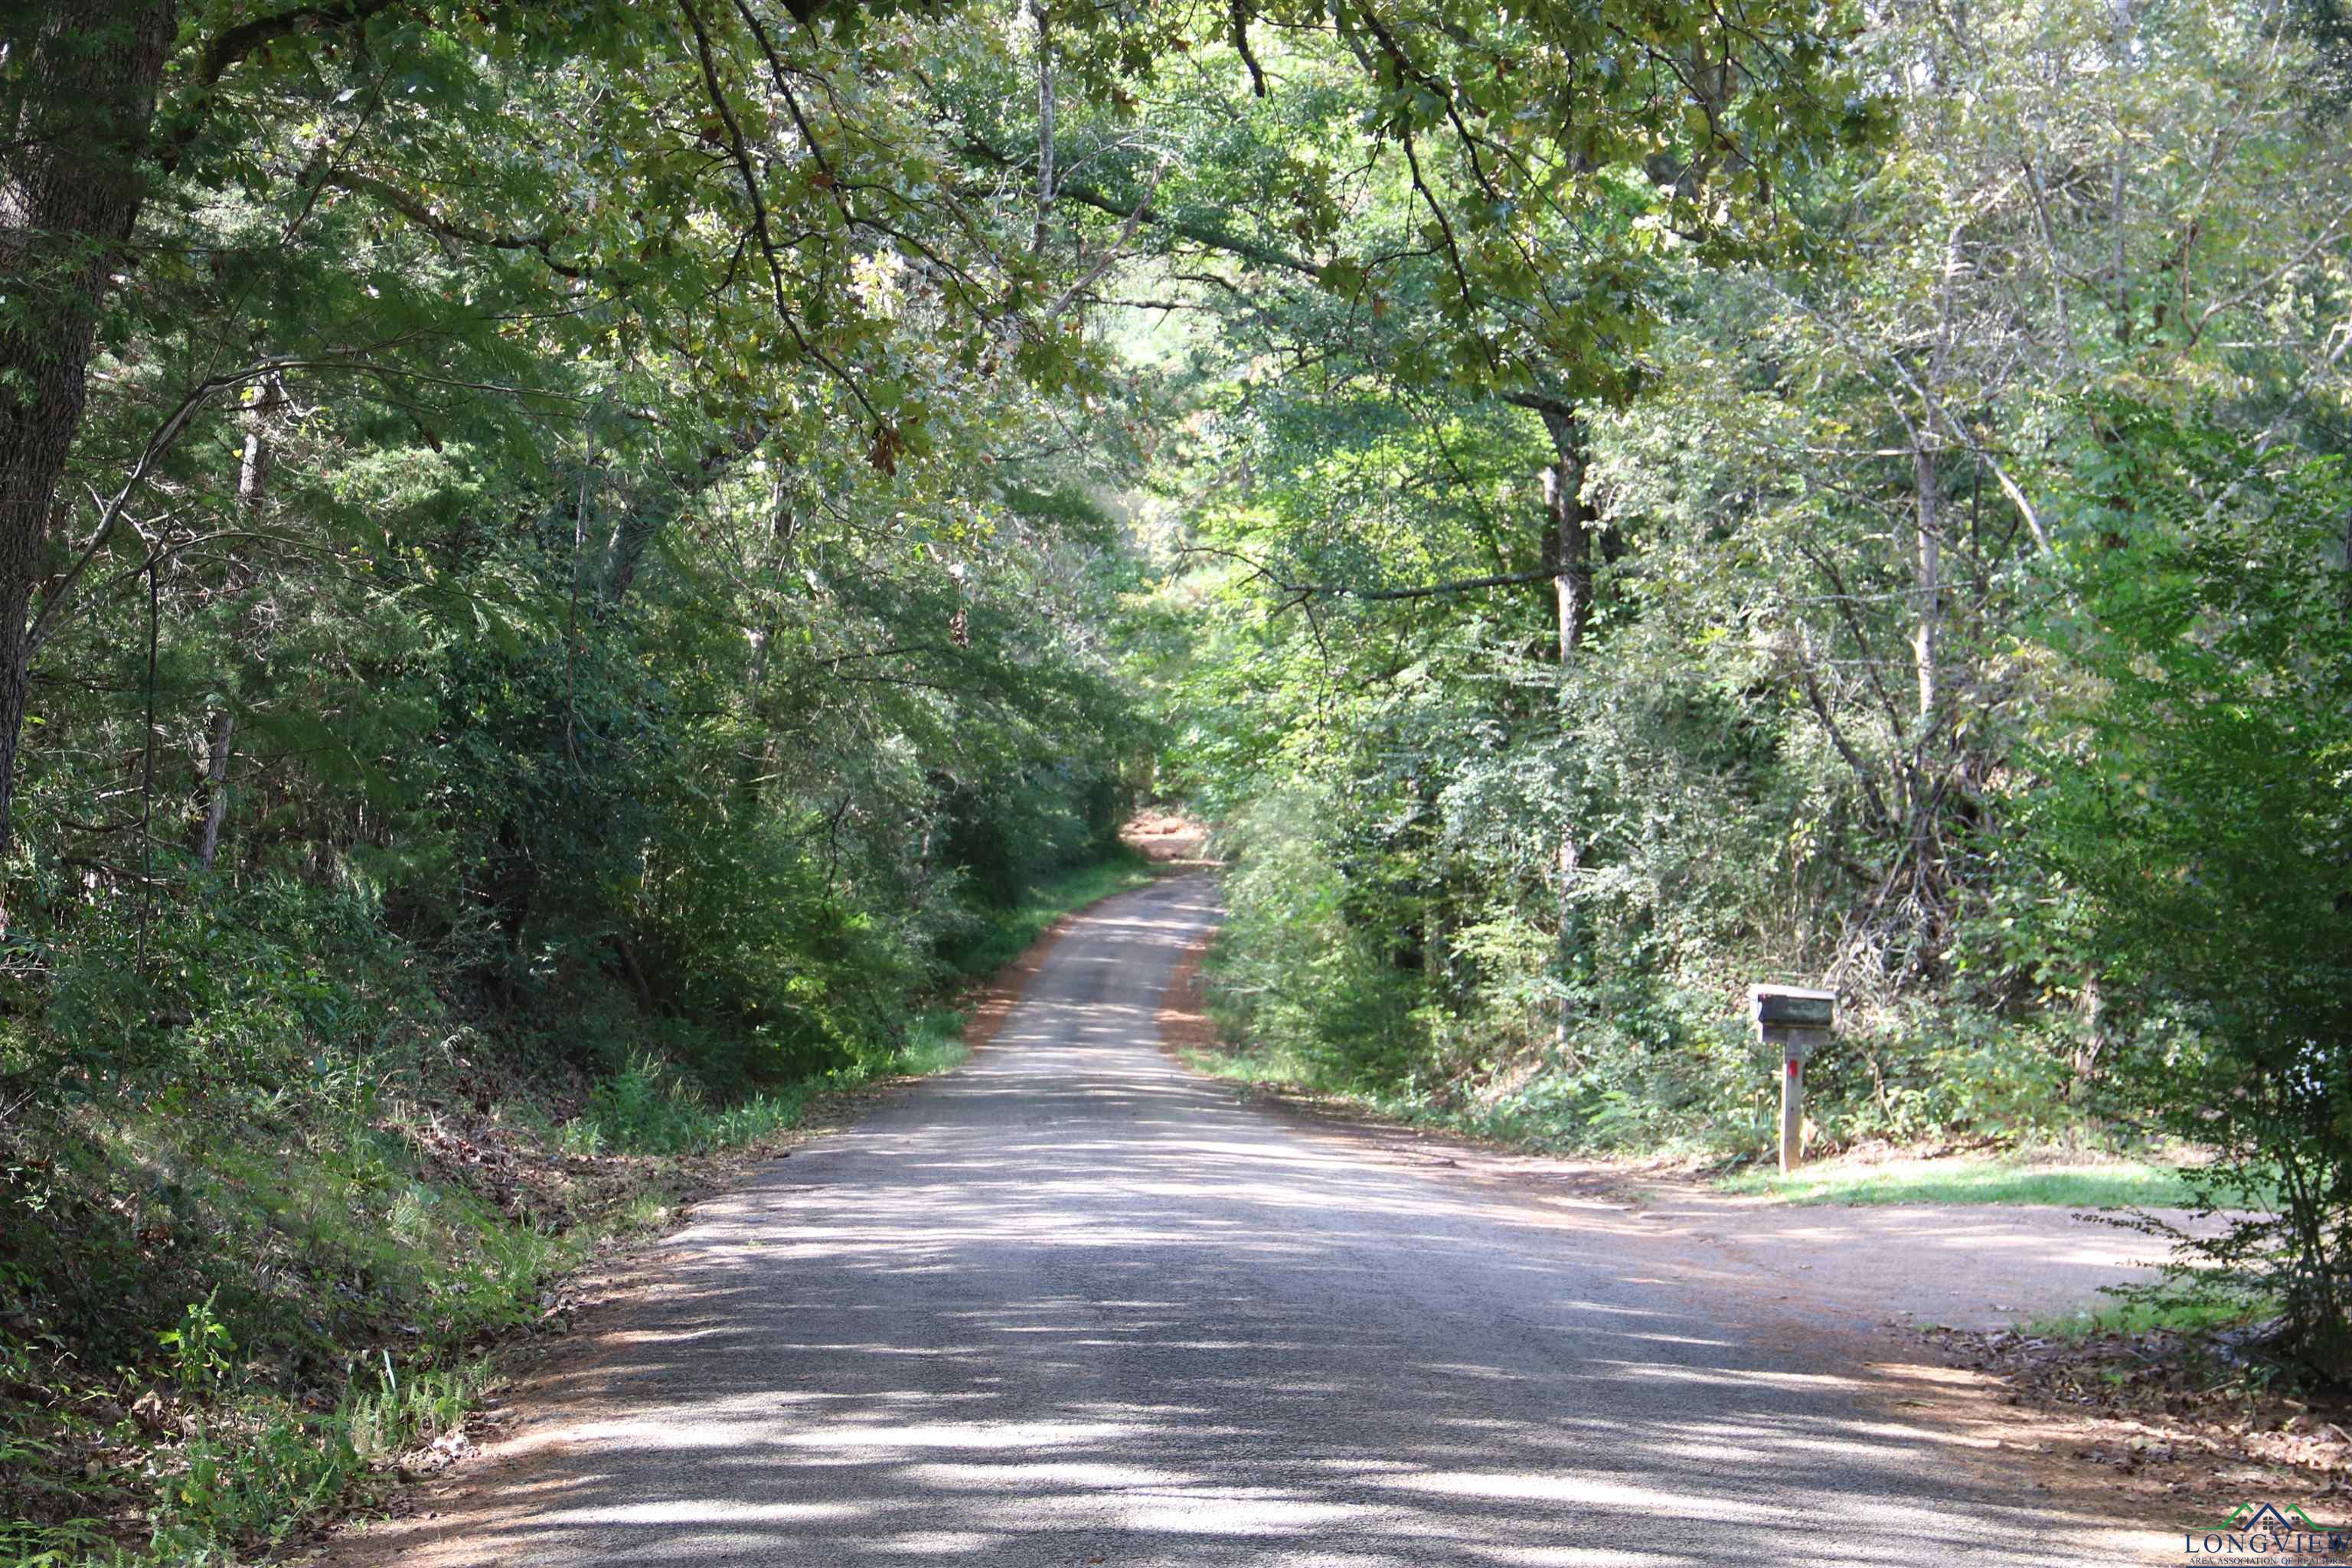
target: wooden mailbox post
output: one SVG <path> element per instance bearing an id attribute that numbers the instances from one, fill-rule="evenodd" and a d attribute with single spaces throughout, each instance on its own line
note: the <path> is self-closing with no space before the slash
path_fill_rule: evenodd
<path id="1" fill-rule="evenodd" d="M 1760 1041 L 1780 1047 L 1782 1055 L 1780 1170 L 1784 1175 L 1800 1163 L 1803 1107 L 1803 1064 L 1812 1051 L 1831 1039 L 1835 1023 L 1835 993 L 1830 990 L 1775 985 L 1759 985 L 1750 990 L 1751 1015 Z"/>

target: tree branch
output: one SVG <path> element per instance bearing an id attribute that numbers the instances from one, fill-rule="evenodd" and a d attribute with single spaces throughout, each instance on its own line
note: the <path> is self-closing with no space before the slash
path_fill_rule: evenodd
<path id="1" fill-rule="evenodd" d="M 1267 95 L 1266 78 L 1252 49 L 1247 30 L 1249 16 L 1243 0 L 1232 0 L 1230 11 L 1234 46 L 1251 78 L 1254 96 L 1264 100 Z"/>
<path id="2" fill-rule="evenodd" d="M 1549 568 L 1528 572 L 1496 574 L 1402 588 L 1370 589 L 1352 585 L 1286 582 L 1265 564 L 1237 552 L 1209 546 L 1189 545 L 1179 553 L 1211 555 L 1239 562 L 1297 603 L 1316 598 L 1349 598 L 1370 602 L 1404 601 L 1478 590 L 1551 582 L 1557 574 Z"/>
<path id="3" fill-rule="evenodd" d="M 551 253 L 551 237 L 544 232 L 523 235 L 500 235 L 435 212 L 417 197 L 372 175 L 346 170 L 330 170 L 321 179 L 320 184 L 374 197 L 430 232 L 464 243 L 495 249 L 534 252 L 551 270 L 568 279 L 582 279 L 589 275 L 587 268 L 556 260 Z"/>
<path id="4" fill-rule="evenodd" d="M 1122 258 L 1142 222 L 1150 200 L 1167 172 L 1168 164 L 1163 163 L 1156 169 L 1143 199 L 1127 219 L 1117 237 L 1079 278 L 1073 281 L 1040 318 L 1040 326 L 1049 323 Z"/>
<path id="5" fill-rule="evenodd" d="M 752 214 L 755 235 L 768 267 L 776 312 L 799 350 L 822 367 L 851 394 L 880 432 L 892 430 L 849 373 L 806 338 L 786 299 L 782 267 L 771 228 L 764 195 L 738 117 L 720 83 L 709 33 L 689 0 L 678 0 L 679 9 L 693 34 L 698 60 L 708 96 L 727 132 L 730 159 L 739 172 Z M 795 16 L 806 21 L 799 9 L 793 10 Z"/>
<path id="6" fill-rule="evenodd" d="M 1768 277 L 1765 287 L 1827 330 L 1844 348 L 1864 361 L 1874 358 L 1883 361 L 1918 401 L 1930 422 L 1958 439 L 1989 468 L 2044 554 L 2053 553 L 2054 547 L 2032 503 L 1999 460 L 1962 423 L 1951 416 L 1938 398 L 1918 381 L 1892 350 L 1870 351 L 1841 325 Z"/>
<path id="7" fill-rule="evenodd" d="M 1200 221 L 1174 216 L 1155 208 L 1150 197 L 1140 202 L 1118 199 L 1090 183 L 1064 177 L 1057 185 L 1056 197 L 1074 201 L 1112 216 L 1156 227 L 1202 246 L 1273 269 L 1286 271 L 1309 279 L 1318 279 L 1323 269 L 1317 262 Z M 1000 171 L 1023 167 L 1023 163 L 975 136 L 967 136 L 963 148 L 976 160 Z"/>
<path id="8" fill-rule="evenodd" d="M 166 173 L 175 172 L 178 163 L 204 126 L 215 89 L 227 71 L 263 47 L 310 26 L 336 27 L 352 26 L 391 7 L 395 0 L 332 0 L 327 4 L 299 5 L 251 19 L 225 29 L 202 48 L 187 74 L 191 87 L 185 98 L 169 112 L 172 127 L 159 147 L 159 160 Z"/>

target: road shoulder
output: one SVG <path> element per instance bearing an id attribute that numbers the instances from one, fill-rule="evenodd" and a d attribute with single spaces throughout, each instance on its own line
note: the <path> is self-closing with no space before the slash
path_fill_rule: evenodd
<path id="1" fill-rule="evenodd" d="M 1734 1303 L 1749 1331 L 1800 1356 L 1846 1361 L 1877 1397 L 1888 1426 L 1933 1432 L 1945 1451 L 1993 1489 L 2025 1491 L 2082 1532 L 2085 1562 L 2178 1563 L 2177 1531 L 2203 1518 L 2201 1496 L 2140 1482 L 2086 1455 L 2128 1450 L 2129 1435 L 2095 1418 L 2034 1406 L 1946 1336 L 1924 1331 L 1903 1314 L 1905 1300 L 1948 1300 L 1971 1257 L 2000 1258 L 2003 1242 L 2029 1253 L 2083 1253 L 2058 1287 L 2070 1292 L 2122 1249 L 2105 1233 L 2063 1214 L 2018 1218 L 2018 1211 L 1804 1208 L 1715 1191 L 1656 1163 L 1543 1156 L 1398 1121 L 1339 1099 L 1216 1080 L 1307 1137 L 1344 1141 L 1359 1157 L 1479 1188 L 1497 1200 L 1537 1211 L 1564 1229 L 1641 1256 L 1641 1266 Z M 1162 1048 L 1180 1062 L 1216 1045 L 1215 1027 L 1206 1010 L 1205 940 L 1190 949 L 1172 973 L 1159 1010 Z M 1990 1215 L 1968 1234 L 1904 1257 L 1906 1240 L 1950 1224 L 1954 1215 Z M 1845 1215 L 1871 1215 L 1847 1236 Z M 1841 1257 L 1838 1268 L 1821 1268 L 1822 1256 Z M 2024 1294 L 2013 1279 L 1995 1293 Z"/>

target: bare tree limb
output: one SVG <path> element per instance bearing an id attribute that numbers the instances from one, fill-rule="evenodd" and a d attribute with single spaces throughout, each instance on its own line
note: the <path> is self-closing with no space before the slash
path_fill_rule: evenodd
<path id="1" fill-rule="evenodd" d="M 1049 323 L 1122 258 L 1142 223 L 1150 203 L 1169 168 L 1165 161 L 1158 166 L 1141 201 L 1127 219 L 1116 238 L 1078 279 L 1072 282 L 1040 318 L 1040 325 Z"/>
<path id="2" fill-rule="evenodd" d="M 1892 350 L 1871 351 L 1840 325 L 1808 302 L 1782 289 L 1776 280 L 1766 279 L 1766 285 L 1773 293 L 1830 331 L 1847 351 L 1864 360 L 1876 359 L 1885 363 L 1920 404 L 1930 421 L 1967 447 L 1985 465 L 2020 514 L 2041 550 L 2047 555 L 2054 548 L 2032 503 L 1999 460 L 1906 367 Z"/>

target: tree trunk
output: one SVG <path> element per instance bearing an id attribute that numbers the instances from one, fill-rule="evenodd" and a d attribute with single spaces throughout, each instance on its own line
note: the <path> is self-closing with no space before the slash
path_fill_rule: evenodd
<path id="1" fill-rule="evenodd" d="M 1045 0 L 1030 0 L 1029 9 L 1036 30 L 1038 55 L 1039 169 L 1037 199 L 1031 247 L 1033 254 L 1042 254 L 1048 240 L 1056 198 L 1055 136 L 1056 132 L 1056 100 L 1050 17 Z"/>
<path id="2" fill-rule="evenodd" d="M 1912 638 L 1916 691 L 1916 726 L 1906 769 L 1908 856 L 1914 930 L 1924 939 L 1941 923 L 1945 904 L 1943 874 L 1937 863 L 1937 817 L 1942 781 L 1950 764 L 1934 756 L 1944 699 L 1941 668 L 1946 594 L 1942 556 L 1942 496 L 1935 453 L 1922 432 L 1913 439 L 1916 509 L 1914 551 L 1915 619 Z"/>
<path id="3" fill-rule="evenodd" d="M 2117 137 L 2113 141 L 2109 220 L 2112 252 L 2109 264 L 2114 338 L 2118 347 L 2128 348 L 2134 340 L 2133 309 L 2126 216 L 2132 143 L 2129 137 Z M 2109 62 L 2118 79 L 2128 81 L 2137 73 L 2135 42 L 2137 21 L 2133 0 L 2111 0 Z"/>
<path id="4" fill-rule="evenodd" d="M 173 0 L 53 0 L 28 26 L 10 23 L 5 118 L 14 133 L 0 150 L 0 276 L 9 279 L 10 311 L 0 330 L 0 852 L 11 844 L 16 762 L 28 691 L 29 611 L 44 566 L 58 487 L 82 416 L 94 331 L 105 289 L 142 204 L 146 183 L 141 165 L 175 21 Z"/>
<path id="5" fill-rule="evenodd" d="M 1543 417 L 1553 444 L 1555 459 L 1542 476 L 1549 531 L 1548 552 L 1556 567 L 1555 586 L 1564 715 L 1568 679 L 1590 623 L 1593 598 L 1591 532 L 1581 494 L 1586 470 L 1583 426 L 1578 418 L 1547 412 Z M 1558 859 L 1559 941 L 1559 965 L 1563 985 L 1573 975 L 1579 944 L 1573 916 L 1573 892 L 1581 856 L 1573 823 L 1563 822 Z M 1557 1044 L 1566 1049 L 1571 1021 L 1570 1007 L 1563 998 L 1558 1021 Z"/>
<path id="6" fill-rule="evenodd" d="M 1940 645 L 1945 597 L 1941 547 L 1942 498 L 1935 455 L 1923 439 L 1916 439 L 1913 447 L 1916 500 L 1916 546 L 1914 566 L 1916 616 L 1912 640 L 1917 696 L 1918 749 L 1924 753 L 1941 699 Z"/>
<path id="7" fill-rule="evenodd" d="M 2078 1013 L 2082 1026 L 2072 1058 L 2072 1076 L 2063 1097 L 2072 1103 L 2087 1096 L 2110 1041 L 2109 1023 L 2099 973 L 2094 969 L 2086 973 L 2078 994 Z"/>
<path id="8" fill-rule="evenodd" d="M 228 804 L 226 776 L 231 758 L 235 724 L 235 713 L 224 709 L 214 713 L 207 745 L 205 810 L 196 847 L 199 863 L 208 872 L 214 867 Z"/>
<path id="9" fill-rule="evenodd" d="M 750 648 L 744 684 L 745 716 L 760 728 L 761 739 L 756 747 L 748 747 L 740 759 L 737 786 L 738 797 L 747 808 L 757 807 L 763 778 L 772 777 L 782 764 L 778 736 L 764 716 L 766 686 L 775 641 L 784 627 L 781 599 L 787 572 L 795 557 L 794 544 L 801 521 L 794 496 L 785 484 L 781 464 L 771 479 L 770 511 L 770 549 L 752 582 L 774 595 L 759 621 L 747 631 Z"/>
<path id="10" fill-rule="evenodd" d="M 1591 534 L 1581 495 L 1586 468 L 1582 423 L 1571 417 L 1547 414 L 1544 419 L 1554 444 L 1555 462 L 1543 471 L 1543 488 L 1552 538 L 1550 551 L 1558 574 L 1555 577 L 1559 658 L 1563 671 L 1570 667 L 1589 626 L 1593 596 Z"/>
<path id="11" fill-rule="evenodd" d="M 273 374 L 248 389 L 247 399 L 246 429 L 239 470 L 237 491 L 240 511 L 249 522 L 259 513 L 275 456 L 269 417 L 284 402 L 284 389 L 278 378 Z"/>
<path id="12" fill-rule="evenodd" d="M 244 418 L 245 431 L 238 469 L 236 491 L 239 513 L 249 527 L 259 521 L 276 455 L 271 416 L 285 402 L 283 384 L 274 375 L 247 389 Z M 215 709 L 209 722 L 201 797 L 203 805 L 194 847 L 199 864 L 206 872 L 214 868 L 229 803 L 226 777 L 233 754 L 236 715 L 229 708 Z"/>

